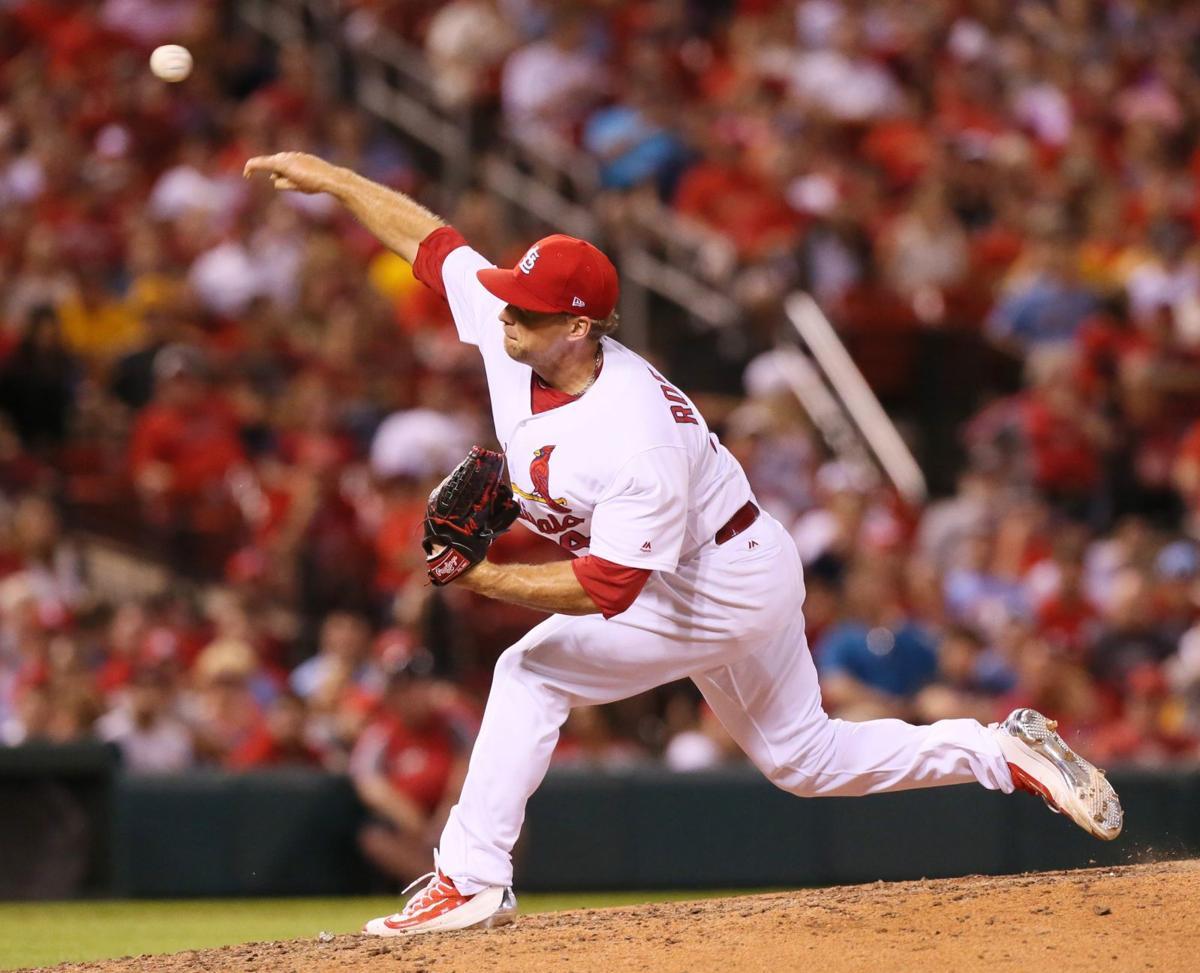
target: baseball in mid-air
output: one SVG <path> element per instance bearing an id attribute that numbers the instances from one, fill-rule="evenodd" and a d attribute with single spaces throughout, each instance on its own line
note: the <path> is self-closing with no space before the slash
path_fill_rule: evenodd
<path id="1" fill-rule="evenodd" d="M 187 78 L 191 72 L 193 65 L 193 58 L 188 49 L 180 45 L 170 44 L 160 46 L 154 49 L 150 57 L 150 68 L 154 75 L 167 82 L 180 82 Z"/>

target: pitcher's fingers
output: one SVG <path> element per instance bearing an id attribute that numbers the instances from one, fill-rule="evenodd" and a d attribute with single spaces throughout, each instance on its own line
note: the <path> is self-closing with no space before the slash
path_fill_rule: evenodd
<path id="1" fill-rule="evenodd" d="M 274 174 L 271 176 L 273 187 L 278 190 L 294 190 L 299 191 L 299 186 L 286 177 L 281 175 Z"/>
<path id="2" fill-rule="evenodd" d="M 271 171 L 277 168 L 279 159 L 278 155 L 270 155 L 266 156 L 258 156 L 250 158 L 244 165 L 243 172 L 244 177 L 248 177 L 256 172 Z"/>

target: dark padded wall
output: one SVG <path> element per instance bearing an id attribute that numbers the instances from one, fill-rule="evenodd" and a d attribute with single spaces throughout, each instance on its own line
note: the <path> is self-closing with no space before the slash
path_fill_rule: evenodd
<path id="1" fill-rule="evenodd" d="M 711 773 L 675 776 L 655 769 L 615 775 L 578 772 L 553 772 L 530 803 L 525 836 L 516 856 L 518 889 L 738 888 L 830 884 L 1106 865 L 1200 854 L 1200 774 L 1136 771 L 1111 774 L 1128 810 L 1126 832 L 1114 843 L 1099 843 L 1025 794 L 1006 797 L 969 785 L 856 799 L 801 800 L 776 790 L 749 767 Z M 239 774 L 212 772 L 160 777 L 120 775 L 103 747 L 74 751 L 0 751 L 0 861 L 27 865 L 8 869 L 4 897 L 86 894 L 153 896 L 339 894 L 385 889 L 357 854 L 356 833 L 366 815 L 344 777 L 304 771 Z M 48 848 L 57 848 L 53 875 L 34 867 Z M 73 808 L 63 823 L 43 809 Z"/>

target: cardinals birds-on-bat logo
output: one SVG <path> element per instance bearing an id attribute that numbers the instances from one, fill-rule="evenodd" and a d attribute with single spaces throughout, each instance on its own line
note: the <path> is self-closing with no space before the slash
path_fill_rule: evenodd
<path id="1" fill-rule="evenodd" d="M 532 493 L 526 491 L 516 484 L 512 484 L 513 492 L 521 498 L 546 505 L 552 511 L 566 515 L 572 511 L 566 504 L 566 498 L 555 499 L 551 497 L 549 485 L 549 463 L 550 457 L 556 447 L 550 444 L 535 450 L 533 459 L 530 465 L 529 473 L 533 488 Z"/>

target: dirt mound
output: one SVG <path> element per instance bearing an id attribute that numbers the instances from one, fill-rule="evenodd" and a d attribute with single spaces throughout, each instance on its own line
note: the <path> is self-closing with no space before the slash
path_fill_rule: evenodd
<path id="1" fill-rule="evenodd" d="M 389 940 L 343 935 L 326 942 L 295 940 L 55 967 L 56 973 L 354 973 L 385 970 L 400 973 L 513 973 L 542 970 L 617 973 L 641 970 L 668 973 L 799 970 L 827 973 L 906 971 L 961 973 L 1047 970 L 1056 973 L 1150 970 L 1160 972 L 1200 970 L 1200 860 L 1077 871 L 854 886 L 722 899 L 529 916 L 505 929 Z"/>

